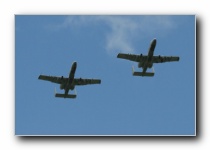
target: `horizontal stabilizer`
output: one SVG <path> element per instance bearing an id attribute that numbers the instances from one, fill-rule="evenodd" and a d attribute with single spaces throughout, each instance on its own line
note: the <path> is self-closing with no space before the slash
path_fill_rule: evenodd
<path id="1" fill-rule="evenodd" d="M 153 77 L 154 75 L 154 69 L 153 67 L 153 72 L 144 72 L 146 73 L 140 72 L 136 72 L 134 71 L 134 67 L 132 67 L 132 72 L 133 76 L 144 76 Z"/>
<path id="2" fill-rule="evenodd" d="M 70 95 L 60 94 L 56 93 L 55 96 L 56 97 L 70 98 L 76 98 L 76 94 L 68 94 Z"/>
<path id="3" fill-rule="evenodd" d="M 153 77 L 154 75 L 154 73 L 152 72 L 144 72 L 146 73 L 140 72 L 133 72 L 133 76 L 144 76 Z"/>

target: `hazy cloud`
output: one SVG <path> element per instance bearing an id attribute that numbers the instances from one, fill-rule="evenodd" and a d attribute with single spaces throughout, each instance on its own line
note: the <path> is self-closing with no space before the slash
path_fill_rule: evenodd
<path id="1" fill-rule="evenodd" d="M 171 18 L 170 16 L 130 16 L 124 15 L 126 16 L 121 16 L 109 15 L 111 16 L 103 15 L 95 15 L 93 16 L 86 15 L 82 16 L 67 16 L 63 23 L 56 27 L 61 28 L 79 28 L 84 27 L 88 25 L 93 25 L 101 22 L 108 26 L 110 28 L 109 32 L 106 33 L 106 38 L 105 36 L 106 43 L 105 47 L 108 52 L 121 52 L 130 53 L 134 52 L 134 46 L 132 41 L 135 39 L 141 39 L 150 36 L 154 35 L 154 38 L 157 33 L 165 34 L 171 29 L 175 27 L 175 23 L 174 22 Z"/>

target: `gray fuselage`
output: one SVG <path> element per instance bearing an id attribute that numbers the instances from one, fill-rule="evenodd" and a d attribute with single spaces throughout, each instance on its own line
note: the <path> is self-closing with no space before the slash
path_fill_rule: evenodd
<path id="1" fill-rule="evenodd" d="M 148 50 L 148 57 L 146 62 L 143 67 L 143 72 L 144 74 L 149 66 L 150 69 L 153 65 L 152 61 L 154 53 L 154 50 L 156 46 L 157 41 L 155 40 L 157 39 L 153 39 L 151 42 L 150 46 Z"/>

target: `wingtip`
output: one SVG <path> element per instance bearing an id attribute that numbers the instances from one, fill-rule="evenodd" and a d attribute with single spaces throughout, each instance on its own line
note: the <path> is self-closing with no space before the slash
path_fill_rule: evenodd
<path id="1" fill-rule="evenodd" d="M 101 84 L 101 80 L 100 81 L 99 79 L 98 84 Z"/>
<path id="2" fill-rule="evenodd" d="M 118 53 L 117 58 L 121 58 L 119 57 L 123 54 L 122 53 Z"/>

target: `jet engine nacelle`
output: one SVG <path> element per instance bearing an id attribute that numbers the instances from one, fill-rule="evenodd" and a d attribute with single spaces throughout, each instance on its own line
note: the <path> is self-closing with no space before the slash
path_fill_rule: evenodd
<path id="1" fill-rule="evenodd" d="M 60 89 L 62 90 L 68 88 L 72 90 L 74 90 L 75 86 L 73 85 L 71 85 L 67 87 L 68 86 L 64 84 L 60 84 Z"/>
<path id="2" fill-rule="evenodd" d="M 72 86 L 71 84 L 70 89 L 73 90 L 74 90 L 75 86 Z"/>
<path id="3" fill-rule="evenodd" d="M 60 89 L 62 89 L 60 90 L 65 89 L 65 85 L 64 84 L 60 84 Z"/>
<path id="4" fill-rule="evenodd" d="M 144 63 L 140 62 L 139 61 L 138 66 L 140 68 L 144 66 Z"/>
<path id="5" fill-rule="evenodd" d="M 153 64 L 154 63 L 149 63 L 148 66 L 150 68 L 152 68 Z"/>

